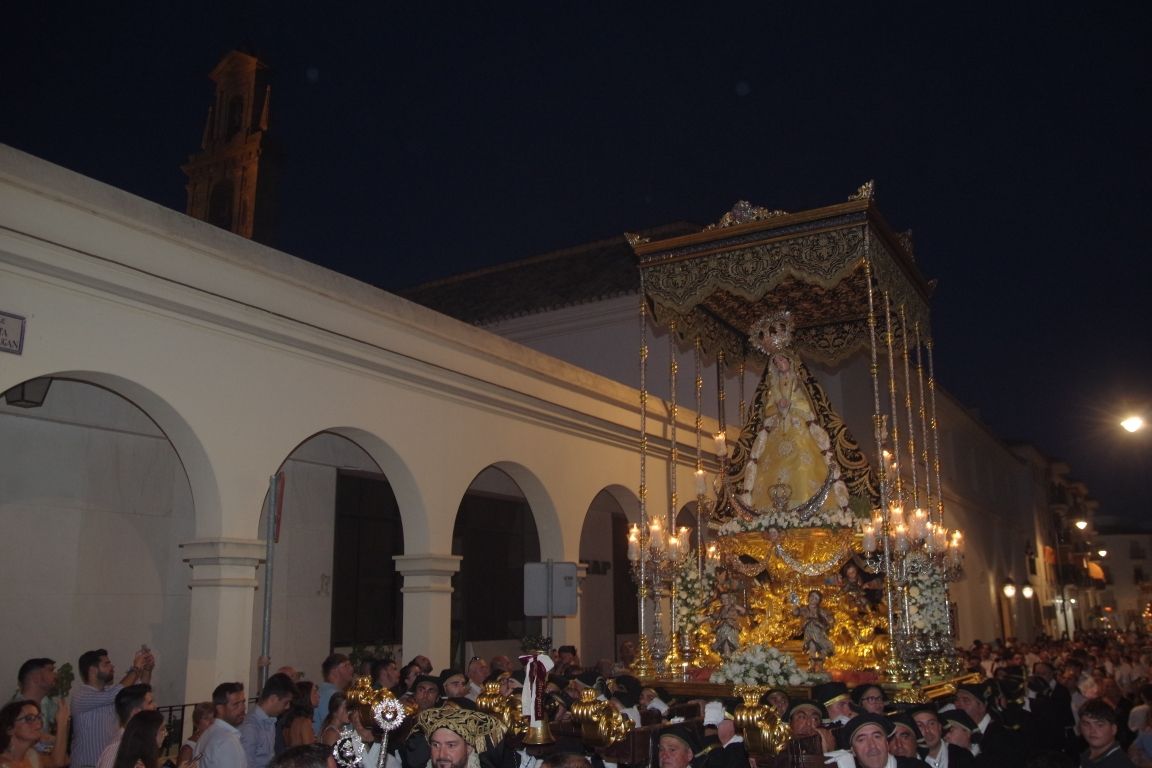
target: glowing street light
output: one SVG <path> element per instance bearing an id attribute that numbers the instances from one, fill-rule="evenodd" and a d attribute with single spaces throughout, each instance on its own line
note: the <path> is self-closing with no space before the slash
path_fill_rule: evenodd
<path id="1" fill-rule="evenodd" d="M 1145 427 L 1145 421 L 1140 415 L 1130 415 L 1120 422 L 1120 424 L 1127 432 L 1134 433 L 1139 431 Z"/>
<path id="2" fill-rule="evenodd" d="M 1102 548 L 1098 550 L 1097 554 L 1098 554 L 1100 558 L 1105 558 L 1107 555 L 1107 550 Z"/>
<path id="3" fill-rule="evenodd" d="M 1074 524 L 1077 529 L 1082 531 L 1086 529 L 1088 525 L 1087 521 L 1083 519 L 1077 519 Z"/>

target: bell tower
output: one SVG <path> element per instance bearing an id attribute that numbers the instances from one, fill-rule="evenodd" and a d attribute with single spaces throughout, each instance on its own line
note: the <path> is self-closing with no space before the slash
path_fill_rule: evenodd
<path id="1" fill-rule="evenodd" d="M 278 154 L 269 138 L 270 85 L 268 67 L 253 55 L 235 50 L 225 55 L 209 75 L 216 85 L 214 103 L 209 110 L 200 152 L 191 156 L 182 168 L 187 177 L 187 214 L 256 241 L 271 245 L 275 220 Z"/>

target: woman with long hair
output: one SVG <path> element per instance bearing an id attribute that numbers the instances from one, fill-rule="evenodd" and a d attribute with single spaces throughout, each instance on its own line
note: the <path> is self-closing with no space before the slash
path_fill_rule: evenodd
<path id="1" fill-rule="evenodd" d="M 318 705 L 319 688 L 309 681 L 301 681 L 296 684 L 296 690 L 290 709 L 280 718 L 280 726 L 286 748 L 316 743 L 316 739 L 312 724 L 314 708 Z"/>
<path id="2" fill-rule="evenodd" d="M 125 727 L 112 768 L 159 768 L 161 747 L 167 739 L 168 732 L 163 715 L 156 711 L 145 710 L 133 715 Z"/>
<path id="3" fill-rule="evenodd" d="M 57 740 L 52 754 L 39 753 L 35 748 L 43 733 L 43 718 L 38 704 L 32 700 L 22 700 L 9 703 L 0 708 L 0 768 L 61 768 L 69 763 L 67 750 L 69 717 L 67 700 L 61 700 L 57 715 Z"/>
<path id="4" fill-rule="evenodd" d="M 351 723 L 351 715 L 346 694 L 342 692 L 336 692 L 331 696 L 329 704 L 329 713 L 322 726 L 319 740 L 326 746 L 334 746 L 339 738 L 343 727 Z"/>

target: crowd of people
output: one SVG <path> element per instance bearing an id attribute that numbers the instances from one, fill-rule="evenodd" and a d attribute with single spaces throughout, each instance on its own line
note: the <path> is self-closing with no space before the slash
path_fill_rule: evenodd
<path id="1" fill-rule="evenodd" d="M 1142 637 L 1127 635 L 1056 641 L 976 643 L 961 654 L 971 676 L 945 699 L 929 702 L 892 702 L 882 685 L 866 682 L 850 687 L 840 680 L 817 685 L 803 695 L 777 688 L 762 699 L 787 727 L 783 746 L 773 755 L 750 755 L 734 722 L 732 700 L 677 700 L 659 687 L 645 687 L 629 669 L 636 651 L 630 643 L 622 644 L 618 659 L 585 670 L 574 647 L 563 646 L 555 652 L 546 681 L 540 681 L 545 717 L 558 726 L 571 718 L 571 707 L 591 690 L 639 728 L 651 732 L 655 764 L 663 768 L 795 768 L 822 765 L 868 768 L 998 766 L 1013 768 L 1152 766 L 1152 656 Z M 348 657 L 335 652 L 321 663 L 318 683 L 287 667 L 269 675 L 252 703 L 240 681 L 217 684 L 210 701 L 192 706 L 189 736 L 168 734 L 169 724 L 157 710 L 150 683 L 156 659 L 142 646 L 119 681 L 107 652 L 100 648 L 80 655 L 77 681 L 68 698 L 58 695 L 55 662 L 47 658 L 28 659 L 17 672 L 18 689 L 0 712 L 0 768 L 306 768 L 309 759 L 330 768 L 374 768 L 385 735 L 377 723 L 365 722 L 347 694 L 357 676 L 408 704 L 409 716 L 388 738 L 384 764 L 392 768 L 538 768 L 597 768 L 604 761 L 576 735 L 535 751 L 506 736 L 499 719 L 480 711 L 476 702 L 486 690 L 510 698 L 525 684 L 523 668 L 509 657 L 473 658 L 461 669 L 448 668 L 434 674 L 431 659 L 421 654 L 402 666 L 393 658 L 365 659 L 356 668 Z M 368 756 L 340 762 L 340 744 L 352 738 Z"/>

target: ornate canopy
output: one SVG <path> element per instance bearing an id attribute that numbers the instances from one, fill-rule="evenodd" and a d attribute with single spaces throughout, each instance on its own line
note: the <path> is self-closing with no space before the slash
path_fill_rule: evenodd
<path id="1" fill-rule="evenodd" d="M 868 279 L 872 279 L 876 318 L 884 315 L 884 294 L 890 297 L 893 329 L 899 329 L 902 311 L 909 328 L 918 326 L 921 340 L 930 339 L 928 304 L 931 288 L 915 266 L 909 235 L 894 234 L 874 205 L 870 181 L 845 203 L 794 213 L 757 208 L 741 200 L 720 222 L 697 233 L 652 242 L 629 235 L 629 240 L 639 260 L 643 290 L 649 299 L 656 321 L 667 326 L 674 322 L 677 334 L 688 341 L 697 337 L 711 354 L 723 351 L 734 359 L 745 351 L 748 330 L 759 317 L 782 305 L 790 309 L 796 321 L 796 347 L 805 358 L 834 364 L 867 347 L 869 310 Z"/>

